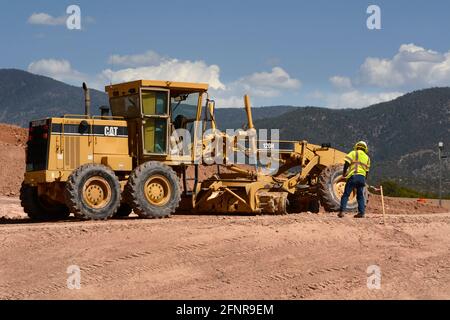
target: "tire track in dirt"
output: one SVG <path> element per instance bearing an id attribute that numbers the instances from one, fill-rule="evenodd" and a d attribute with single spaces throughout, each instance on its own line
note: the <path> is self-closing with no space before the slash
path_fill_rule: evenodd
<path id="1" fill-rule="evenodd" d="M 76 221 L 48 223 L 30 226 L 0 226 L 0 230 L 5 236 L 5 240 L 10 235 L 14 235 L 19 232 L 24 237 L 20 240 L 27 245 L 28 248 L 32 249 L 44 247 L 61 239 L 65 240 L 88 234 L 97 235 L 100 233 L 109 233 L 117 231 L 144 230 L 166 228 L 168 223 L 172 226 L 183 225 L 187 222 L 192 222 L 192 217 L 186 218 L 177 216 L 177 218 L 156 220 L 135 220 L 131 221 L 125 220 L 94 221 L 90 222 L 80 221 Z M 206 225 L 211 222 L 215 223 L 214 228 L 221 227 L 225 227 L 230 223 L 225 220 L 213 218 L 208 219 L 204 219 L 200 216 L 198 222 L 202 224 L 195 227 L 201 229 L 201 225 Z M 273 227 L 296 223 L 298 221 L 287 220 L 280 223 L 275 219 L 263 226 Z M 16 242 L 9 243 L 2 241 L 0 244 L 0 249 L 7 249 L 17 246 Z M 246 221 L 241 221 L 237 218 L 235 225 L 250 225 L 254 224 L 254 220 Z M 41 236 L 44 232 L 45 236 Z"/>
<path id="2" fill-rule="evenodd" d="M 306 232 L 320 230 L 321 226 L 332 229 L 341 227 L 354 228 L 353 232 L 364 234 L 369 228 L 375 234 L 392 243 L 398 252 L 413 249 L 421 250 L 421 243 L 403 228 L 405 222 L 414 221 L 418 226 L 431 223 L 450 222 L 449 217 L 444 215 L 414 217 L 410 216 L 390 216 L 386 226 L 379 226 L 371 219 L 359 222 L 325 217 L 307 217 L 298 215 L 282 217 L 279 221 L 276 217 L 256 217 L 252 219 L 231 217 L 226 219 L 195 217 L 168 219 L 164 221 L 157 220 L 109 221 L 96 223 L 82 222 L 62 222 L 66 225 L 28 226 L 16 226 L 8 231 L 6 236 L 13 236 L 15 232 L 26 232 L 32 235 L 30 241 L 37 241 L 29 248 L 33 248 L 62 239 L 70 242 L 72 238 L 88 234 L 104 234 L 125 231 L 133 232 L 141 230 L 145 232 L 159 231 L 176 227 L 175 231 L 190 235 L 184 244 L 159 247 L 153 250 L 147 249 L 135 250 L 119 256 L 92 262 L 82 268 L 82 286 L 102 285 L 106 282 L 137 275 L 143 272 L 159 273 L 167 270 L 188 267 L 196 268 L 200 265 L 214 264 L 232 257 L 241 257 L 256 258 L 262 252 L 279 252 L 288 248 L 295 252 L 309 248 L 311 244 L 321 247 L 328 244 L 329 239 L 325 237 L 317 239 L 317 234 L 310 238 L 295 239 L 295 234 L 288 229 L 286 234 L 279 233 L 272 243 L 256 241 L 256 245 L 247 241 L 260 236 L 260 232 L 270 237 L 276 234 L 271 229 L 289 225 L 306 227 Z M 299 279 L 305 282 L 297 283 L 296 289 L 289 289 L 296 294 L 311 296 L 327 290 L 351 290 L 357 285 L 361 285 L 361 279 L 350 275 L 354 271 L 361 271 L 351 265 L 339 266 L 337 261 L 349 260 L 348 249 L 339 257 L 334 256 L 331 265 L 305 274 L 300 271 L 276 271 L 262 277 L 260 282 L 256 279 L 247 279 L 251 284 L 278 283 L 287 283 L 287 288 L 293 280 Z M 0 285 L 0 299 L 22 299 L 27 297 L 54 294 L 63 289 L 67 290 L 64 269 L 62 275 L 58 273 L 50 273 L 47 278 L 49 283 L 39 285 L 33 288 L 18 288 L 28 285 L 28 280 L 10 282 Z M 390 269 L 390 276 L 400 279 L 405 279 L 404 272 L 408 267 L 431 270 L 442 270 L 437 275 L 433 273 L 433 277 L 444 277 L 448 270 L 445 261 L 449 261 L 449 255 L 440 255 L 439 258 L 431 257 L 412 265 L 398 264 L 389 261 L 386 257 L 382 259 Z M 234 231 L 234 236 L 222 238 L 218 235 L 195 243 L 191 239 L 199 229 L 226 229 L 229 225 L 239 226 Z M 213 281 L 200 288 L 201 292 L 220 289 L 221 281 L 207 275 L 203 279 Z M 150 258 L 153 254 L 158 257 L 158 261 L 148 265 L 139 265 L 140 259 Z M 332 241 L 348 240 L 349 236 L 343 231 L 341 234 L 333 233 Z M 320 265 L 331 261 L 326 256 L 317 261 L 312 260 L 308 256 L 308 264 Z M 124 263 L 130 265 L 124 270 L 110 270 L 106 268 Z M 177 286 L 183 284 L 194 284 L 199 278 L 195 277 L 177 282 Z M 166 285 L 160 284 L 149 289 L 152 294 L 157 294 Z M 47 233 L 53 234 L 53 238 L 40 241 L 35 237 L 42 236 L 43 229 L 47 238 Z M 246 225 L 259 228 L 242 235 L 235 235 L 243 232 Z M 159 260 L 165 260 L 171 255 L 175 256 L 173 262 L 160 264 Z M 227 274 L 228 278 L 238 280 L 239 276 L 234 277 Z"/>
<path id="3" fill-rule="evenodd" d="M 90 281 L 97 283 L 105 279 L 114 279 L 119 278 L 123 275 L 130 275 L 129 271 L 125 274 L 117 273 L 111 276 L 99 275 L 97 279 L 95 274 L 90 275 L 89 273 L 95 272 L 115 263 L 120 263 L 146 257 L 153 255 L 168 256 L 174 253 L 188 253 L 192 251 L 206 249 L 211 247 L 211 242 L 201 242 L 192 244 L 174 246 L 134 252 L 114 258 L 107 259 L 103 261 L 90 264 L 81 268 L 82 272 L 87 272 L 87 275 L 83 276 L 85 284 Z M 257 248 L 251 245 L 247 246 L 240 246 L 238 250 L 230 250 L 219 252 L 211 252 L 192 262 L 185 260 L 172 264 L 160 266 L 151 266 L 143 267 L 142 271 L 155 271 L 167 269 L 167 267 L 175 268 L 180 267 L 186 264 L 199 263 L 203 263 L 215 260 L 225 259 L 232 254 L 235 256 L 246 256 L 263 252 L 282 249 L 287 246 L 296 247 L 303 247 L 314 242 L 314 240 L 290 240 L 281 239 L 281 243 L 267 245 Z M 0 295 L 0 298 L 20 298 L 27 297 L 30 293 L 35 294 L 46 294 L 48 290 L 52 291 L 66 288 L 64 279 L 45 286 L 42 291 L 38 288 L 31 291 L 26 290 L 22 293 L 16 293 L 4 296 Z M 29 280 L 25 280 L 21 282 L 14 282 L 0 285 L 0 291 L 4 291 L 4 289 L 9 289 L 14 286 L 25 285 Z M 246 239 L 253 235 L 245 235 L 219 240 L 228 244 Z M 49 279 L 59 276 L 57 274 L 49 274 Z M 283 278 L 283 275 L 274 275 L 276 276 Z M 290 275 L 284 276 L 288 278 L 293 276 Z M 64 285 L 57 285 L 62 283 Z"/>
<path id="4" fill-rule="evenodd" d="M 103 279 L 104 275 L 95 276 L 88 273 L 103 269 L 115 263 L 119 263 L 131 261 L 135 259 L 147 257 L 153 255 L 168 256 L 173 253 L 182 254 L 186 254 L 192 251 L 207 248 L 212 245 L 208 242 L 203 242 L 195 244 L 179 245 L 152 250 L 138 251 L 134 252 L 114 258 L 107 259 L 100 262 L 89 264 L 80 268 L 82 272 L 86 272 L 87 274 L 83 276 L 83 279 L 90 281 L 97 282 Z M 65 278 L 62 279 L 64 280 L 56 282 L 54 280 L 51 284 L 36 288 L 32 290 L 26 290 L 17 292 L 7 295 L 3 295 L 0 293 L 0 299 L 18 299 L 26 297 L 32 292 L 33 295 L 34 293 L 43 294 L 50 293 L 56 290 L 67 288 L 65 284 Z M 24 285 L 28 283 L 28 280 L 10 282 L 0 285 L 0 292 L 19 285 Z M 249 237 L 249 235 L 244 235 L 221 240 L 229 244 L 242 240 Z M 159 269 L 165 269 L 167 265 L 162 266 L 157 265 L 151 266 L 141 267 L 142 271 L 155 271 Z M 107 279 L 114 279 L 122 277 L 120 271 Z M 59 274 L 48 274 L 49 279 L 59 276 Z M 184 263 L 180 263 L 168 265 L 173 267 L 182 265 Z M 129 276 L 129 271 L 124 274 Z M 206 261 L 210 258 L 206 258 L 204 260 Z"/>
<path id="5" fill-rule="evenodd" d="M 351 290 L 353 287 L 361 285 L 365 279 L 365 270 L 358 265 L 358 254 L 350 255 L 343 253 L 335 256 L 336 260 L 343 260 L 345 256 L 349 260 L 355 261 L 354 266 L 346 265 L 342 266 L 335 263 L 329 266 L 317 269 L 304 271 L 304 269 L 296 270 L 280 270 L 261 275 L 258 273 L 252 276 L 244 270 L 235 271 L 228 275 L 226 283 L 234 282 L 239 283 L 248 287 L 256 287 L 262 289 L 270 287 L 281 287 L 285 290 L 292 291 L 295 297 L 299 296 L 303 297 L 310 296 L 310 292 L 317 292 L 324 291 L 333 286 L 338 287 L 337 285 L 341 283 L 345 283 L 341 290 Z M 312 252 L 305 255 L 307 265 L 312 267 L 327 263 L 327 258 L 320 254 L 315 254 Z M 209 291 L 214 290 L 221 291 L 223 283 L 216 283 L 214 284 L 208 284 L 198 289 Z M 304 246 L 305 242 L 289 241 L 292 246 Z M 282 244 L 271 249 L 276 252 L 287 247 Z M 252 294 L 249 299 L 259 299 L 263 297 Z M 361 276 L 356 276 L 354 271 L 358 271 Z M 245 274 L 245 281 L 241 279 Z M 306 267 L 303 263 L 301 266 Z M 260 249 L 265 250 L 265 248 Z"/>
<path id="6" fill-rule="evenodd" d="M 362 258 L 357 254 L 350 255 L 347 253 L 341 253 L 334 254 L 332 263 L 330 264 L 329 258 L 319 253 L 308 254 L 306 264 L 309 268 L 308 269 L 277 271 L 263 276 L 258 282 L 263 283 L 267 283 L 272 286 L 281 282 L 286 289 L 292 290 L 291 286 L 295 286 L 295 295 L 306 296 L 310 292 L 320 290 L 324 290 L 345 280 L 351 283 L 361 283 L 361 278 L 365 275 L 362 271 L 361 264 L 364 265 L 366 264 L 365 260 L 369 260 L 368 256 Z M 334 260 L 341 261 L 352 261 L 351 265 L 347 264 L 341 265 L 336 263 Z M 358 278 L 353 274 L 357 271 L 363 276 Z M 329 264 L 321 268 L 314 267 L 322 264 Z M 349 290 L 348 285 L 345 289 Z M 351 279 L 346 279 L 350 276 Z M 300 280 L 300 285 L 297 284 Z"/>
<path id="7" fill-rule="evenodd" d="M 88 272 L 82 276 L 83 280 L 83 285 L 88 285 L 91 283 L 98 283 L 102 281 L 110 281 L 126 276 L 130 276 L 140 272 L 154 272 L 166 270 L 169 268 L 173 269 L 185 266 L 198 266 L 196 265 L 227 258 L 230 254 L 237 255 L 245 255 L 254 254 L 262 251 L 275 250 L 286 247 L 284 243 L 268 245 L 256 248 L 249 245 L 245 247 L 239 246 L 237 251 L 233 250 L 224 251 L 219 253 L 211 252 L 192 261 L 188 259 L 184 258 L 180 261 L 168 264 L 160 265 L 160 264 L 129 268 L 127 271 L 119 272 L 114 272 L 110 275 L 98 275 L 94 273 L 99 270 L 105 271 L 104 268 L 112 264 L 131 261 L 137 259 L 149 256 L 153 254 L 157 255 L 166 256 L 174 253 L 188 253 L 195 250 L 208 249 L 215 245 L 208 242 L 197 243 L 199 244 L 180 245 L 169 247 L 170 251 L 166 248 L 159 248 L 156 250 L 149 250 L 133 252 L 122 256 L 90 264 L 81 268 L 81 271 Z M 25 290 L 12 293 L 8 295 L 0 295 L 0 299 L 20 299 L 28 297 L 30 293 L 35 294 L 48 294 L 63 289 L 67 289 L 65 282 L 65 278 L 31 290 Z M 254 236 L 252 235 L 244 235 L 220 240 L 229 245 L 242 240 Z M 17 281 L 11 283 L 0 285 L 0 290 L 17 286 Z M 290 245 L 300 246 L 304 245 L 304 241 L 291 241 Z"/>
<path id="8" fill-rule="evenodd" d="M 47 244 L 63 239 L 65 240 L 88 234 L 97 235 L 100 233 L 110 233 L 118 231 L 137 231 L 142 230 L 151 231 L 167 227 L 168 222 L 172 226 L 186 223 L 183 219 L 171 219 L 149 220 L 141 219 L 131 220 L 121 220 L 98 221 L 76 221 L 48 223 L 38 225 L 33 223 L 33 226 L 20 226 L 14 225 L 9 228 L 9 225 L 3 226 L 0 225 L 0 230 L 5 236 L 5 240 L 10 235 L 15 235 L 19 232 L 23 237 L 22 241 L 31 249 L 43 247 Z M 0 248 L 6 249 L 18 245 L 14 242 L 8 243 L 4 242 L 0 242 Z M 45 236 L 41 236 L 44 232 Z"/>
<path id="9" fill-rule="evenodd" d="M 364 269 L 367 263 L 368 258 L 362 259 L 357 255 L 353 255 L 350 260 L 346 254 L 347 260 L 355 261 L 350 265 L 333 265 L 307 272 L 307 273 L 301 271 L 288 273 L 284 272 L 275 273 L 267 276 L 266 279 L 271 281 L 287 283 L 285 287 L 294 297 L 309 298 L 313 295 L 321 292 L 333 290 L 349 291 L 364 284 L 367 276 Z"/>
<path id="10" fill-rule="evenodd" d="M 450 282 L 450 266 L 447 265 L 450 260 L 450 254 L 447 252 L 423 258 L 419 258 L 413 261 L 393 261 L 389 259 L 383 260 L 382 268 L 381 289 L 370 292 L 367 290 L 360 290 L 346 298 L 371 299 L 377 298 L 390 299 L 398 299 L 399 296 L 402 299 L 429 299 L 434 295 L 429 293 L 435 291 L 440 287 L 441 291 Z M 444 299 L 448 298 L 448 290 L 444 297 Z M 383 294 L 383 292 L 388 292 L 388 294 Z"/>

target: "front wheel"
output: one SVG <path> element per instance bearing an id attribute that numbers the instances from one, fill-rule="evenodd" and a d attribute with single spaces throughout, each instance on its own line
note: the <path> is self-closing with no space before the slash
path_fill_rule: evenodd
<path id="1" fill-rule="evenodd" d="M 137 215 L 142 218 L 159 218 L 166 217 L 175 212 L 181 199 L 181 194 L 179 180 L 172 168 L 159 162 L 151 161 L 138 166 L 131 174 L 125 188 L 126 198 L 129 204 Z"/>
<path id="2" fill-rule="evenodd" d="M 344 193 L 346 181 L 342 175 L 343 173 L 343 165 L 337 164 L 339 165 L 333 165 L 326 168 L 320 173 L 318 184 L 318 193 L 321 204 L 326 211 L 332 212 L 339 211 L 341 198 Z M 356 195 L 356 190 L 353 190 L 349 198 L 347 206 L 347 210 L 353 211 L 357 210 L 358 206 Z M 364 187 L 364 199 L 367 206 L 368 201 L 368 188 Z"/>

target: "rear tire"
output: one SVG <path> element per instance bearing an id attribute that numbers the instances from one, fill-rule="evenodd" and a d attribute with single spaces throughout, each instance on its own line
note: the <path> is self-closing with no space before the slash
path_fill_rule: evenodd
<path id="1" fill-rule="evenodd" d="M 320 198 L 320 202 L 326 211 L 333 212 L 339 211 L 341 198 L 344 190 L 345 182 L 342 177 L 343 169 L 343 165 L 338 164 L 327 167 L 321 173 L 319 177 L 318 188 L 318 194 Z M 357 210 L 358 206 L 356 197 L 356 193 L 354 190 L 350 197 L 347 207 L 347 211 L 353 211 Z M 368 189 L 366 186 L 364 189 L 364 198 L 367 206 L 368 200 Z"/>
<path id="2" fill-rule="evenodd" d="M 181 198 L 181 191 L 178 177 L 171 167 L 159 162 L 151 161 L 142 164 L 135 169 L 130 176 L 125 188 L 126 198 L 129 204 L 137 215 L 142 218 L 158 218 L 167 217 L 174 213 L 179 205 Z"/>
<path id="3" fill-rule="evenodd" d="M 88 220 L 104 220 L 113 216 L 117 211 L 120 205 L 120 184 L 118 178 L 111 169 L 103 165 L 97 164 L 85 164 L 73 171 L 66 184 L 65 196 L 67 205 L 77 218 Z"/>
<path id="4" fill-rule="evenodd" d="M 51 203 L 38 195 L 37 187 L 33 187 L 29 185 L 22 184 L 20 191 L 20 195 L 21 205 L 23 207 L 24 211 L 31 219 L 44 221 L 47 220 L 61 220 L 66 219 L 70 216 L 70 212 L 67 206 L 63 204 L 59 204 Z"/>

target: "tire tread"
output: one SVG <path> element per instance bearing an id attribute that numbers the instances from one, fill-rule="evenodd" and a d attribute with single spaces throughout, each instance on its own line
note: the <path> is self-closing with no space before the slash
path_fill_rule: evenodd
<path id="1" fill-rule="evenodd" d="M 111 191 L 117 193 L 117 198 L 120 205 L 120 185 L 119 181 L 117 177 L 114 173 L 109 167 L 100 164 L 88 163 L 90 164 L 85 164 L 75 169 L 69 177 L 66 183 L 65 194 L 66 204 L 69 208 L 76 218 L 87 220 L 105 220 L 113 216 L 117 211 L 119 206 L 115 205 L 113 210 L 112 210 L 107 214 L 97 217 L 94 216 L 84 211 L 79 192 L 78 187 L 81 178 L 91 170 L 101 170 L 113 177 L 115 186 L 111 186 Z"/>
<path id="2" fill-rule="evenodd" d="M 142 164 L 136 168 L 130 175 L 124 191 L 124 197 L 137 215 L 142 218 L 158 218 L 167 217 L 174 213 L 178 206 L 181 200 L 181 191 L 178 177 L 171 167 L 156 161 L 150 161 Z M 139 188 L 146 181 L 141 181 L 146 178 L 146 172 L 156 171 L 160 174 L 163 173 L 173 184 L 174 188 L 173 193 L 174 195 L 164 207 L 153 208 L 149 210 L 146 207 L 147 200 L 140 195 Z"/>

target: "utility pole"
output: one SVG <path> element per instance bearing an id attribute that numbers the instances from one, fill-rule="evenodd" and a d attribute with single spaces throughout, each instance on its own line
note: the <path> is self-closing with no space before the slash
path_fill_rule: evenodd
<path id="1" fill-rule="evenodd" d="M 439 206 L 442 207 L 442 151 L 444 146 L 443 142 L 439 142 L 438 146 L 439 166 Z"/>

